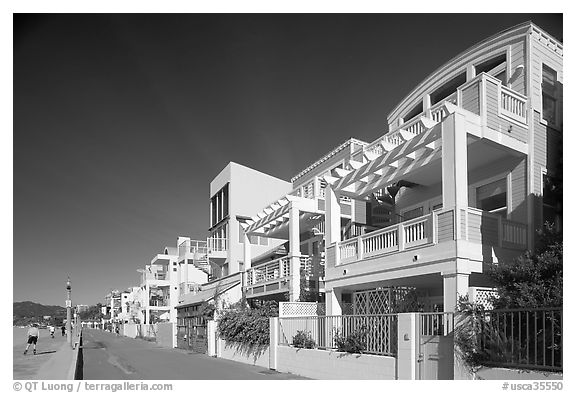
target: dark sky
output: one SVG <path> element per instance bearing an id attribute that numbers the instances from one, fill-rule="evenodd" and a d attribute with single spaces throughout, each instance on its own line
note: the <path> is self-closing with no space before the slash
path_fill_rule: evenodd
<path id="1" fill-rule="evenodd" d="M 66 276 L 71 275 L 74 303 L 95 304 L 112 288 L 122 289 L 139 284 L 139 269 L 166 245 L 175 246 L 178 234 L 205 240 L 208 226 L 209 182 L 231 160 L 289 181 L 291 177 L 350 136 L 370 142 L 385 132 L 387 114 L 414 86 L 443 63 L 474 44 L 509 27 L 530 20 L 562 40 L 562 15 L 331 14 L 219 15 L 202 14 L 78 15 L 19 15 L 14 15 L 14 300 L 64 305 Z"/>

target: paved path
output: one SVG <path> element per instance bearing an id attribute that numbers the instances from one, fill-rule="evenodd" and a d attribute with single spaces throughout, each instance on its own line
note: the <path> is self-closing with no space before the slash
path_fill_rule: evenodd
<path id="1" fill-rule="evenodd" d="M 37 345 L 37 355 L 33 355 L 32 346 L 30 348 L 27 355 L 23 355 L 27 340 L 27 328 L 13 328 L 13 379 L 18 380 L 43 379 L 54 370 L 54 360 L 60 360 L 55 358 L 58 352 L 70 350 L 66 343 L 66 337 L 62 337 L 60 333 L 55 335 L 55 338 L 50 338 L 48 329 L 40 329 L 40 336 Z M 54 376 L 55 379 L 64 379 L 70 365 L 66 355 L 64 358 L 60 357 L 66 364 L 57 365 L 58 370 Z"/>
<path id="2" fill-rule="evenodd" d="M 295 375 L 280 373 L 260 367 L 222 359 L 218 359 L 204 355 L 177 349 L 162 348 L 153 343 L 138 339 L 134 339 L 99 330 L 89 329 L 84 329 L 83 336 L 84 379 L 91 380 L 245 380 L 268 379 L 306 379 Z"/>

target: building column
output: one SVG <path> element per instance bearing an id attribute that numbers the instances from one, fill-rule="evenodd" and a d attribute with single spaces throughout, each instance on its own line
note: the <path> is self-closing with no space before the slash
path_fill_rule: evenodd
<path id="1" fill-rule="evenodd" d="M 251 274 L 250 270 L 251 268 L 251 246 L 249 237 L 244 231 L 243 238 L 244 243 L 243 246 L 243 263 L 242 284 L 243 290 L 244 292 L 248 282 L 248 274 Z"/>
<path id="2" fill-rule="evenodd" d="M 332 189 L 332 185 L 327 185 L 325 196 L 326 201 L 325 216 L 325 240 L 326 240 L 325 244 L 326 248 L 335 242 L 341 241 L 341 214 L 340 195 Z"/>
<path id="3" fill-rule="evenodd" d="M 145 323 L 148 324 L 150 323 L 150 287 L 148 283 L 146 283 L 145 288 L 146 293 L 145 296 Z"/>
<path id="4" fill-rule="evenodd" d="M 300 287 L 300 224 L 299 226 L 300 210 L 292 204 L 289 211 L 289 243 L 290 273 L 291 277 L 290 282 L 290 289 L 289 291 L 290 301 L 297 301 L 300 297 L 301 288 Z"/>
<path id="5" fill-rule="evenodd" d="M 454 210 L 455 223 L 454 228 L 454 240 L 465 238 L 465 234 L 461 234 L 461 210 L 467 210 L 468 205 L 467 140 L 467 134 L 465 126 L 465 116 L 458 112 L 455 112 L 442 123 L 442 187 L 443 209 Z"/>
<path id="6" fill-rule="evenodd" d="M 459 297 L 467 295 L 469 286 L 469 273 L 450 273 L 444 274 L 443 272 L 443 292 L 444 312 L 452 312 L 456 311 Z"/>
<path id="7" fill-rule="evenodd" d="M 330 289 L 326 288 L 325 292 L 326 310 L 326 316 L 338 315 L 342 315 L 342 293 L 341 289 L 334 288 Z"/>

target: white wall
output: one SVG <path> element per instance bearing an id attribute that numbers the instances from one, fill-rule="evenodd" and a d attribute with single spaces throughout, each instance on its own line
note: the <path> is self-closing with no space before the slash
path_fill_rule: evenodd
<path id="1" fill-rule="evenodd" d="M 315 379 L 321 379 L 330 380 L 334 379 L 347 380 L 396 380 L 396 359 L 392 357 L 363 354 L 354 354 L 339 352 L 314 349 L 303 349 L 284 346 L 278 346 L 277 362 L 277 371 L 290 373 Z"/>

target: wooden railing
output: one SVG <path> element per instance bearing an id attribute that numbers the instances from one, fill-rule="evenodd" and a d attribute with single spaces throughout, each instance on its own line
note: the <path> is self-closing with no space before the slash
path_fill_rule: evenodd
<path id="1" fill-rule="evenodd" d="M 289 256 L 286 256 L 270 261 L 247 270 L 247 286 L 266 282 L 289 276 L 291 275 L 291 261 L 292 257 Z M 311 265 L 313 259 L 306 255 L 302 255 L 300 258 L 300 269 L 304 274 L 308 274 L 314 269 Z"/>
<path id="2" fill-rule="evenodd" d="M 478 209 L 469 207 L 467 211 L 466 223 L 467 233 L 467 239 L 473 242 L 513 249 L 523 249 L 527 248 L 527 225 L 506 219 L 499 215 Z"/>
<path id="3" fill-rule="evenodd" d="M 437 240 L 439 231 L 446 230 L 437 227 L 441 225 L 437 218 L 451 211 L 435 211 L 427 215 L 397 224 L 366 234 L 345 240 L 337 243 L 337 254 L 326 253 L 336 258 L 336 265 L 353 262 L 369 258 L 403 251 L 409 249 L 433 244 Z M 527 228 L 526 224 L 515 222 L 494 214 L 474 208 L 468 208 L 461 217 L 463 230 L 462 240 L 510 249 L 525 249 L 527 245 Z M 452 239 L 453 234 L 449 237 L 445 237 L 443 241 Z"/>
<path id="4" fill-rule="evenodd" d="M 436 213 L 431 214 L 417 218 L 381 229 L 373 232 L 338 243 L 340 260 L 340 264 L 364 259 L 365 258 L 399 251 L 431 243 L 433 238 L 432 223 L 432 215 Z"/>
<path id="5" fill-rule="evenodd" d="M 500 90 L 500 94 L 499 98 L 500 104 L 500 114 L 527 125 L 527 116 L 526 112 L 527 104 L 527 98 L 507 87 L 501 84 Z"/>

